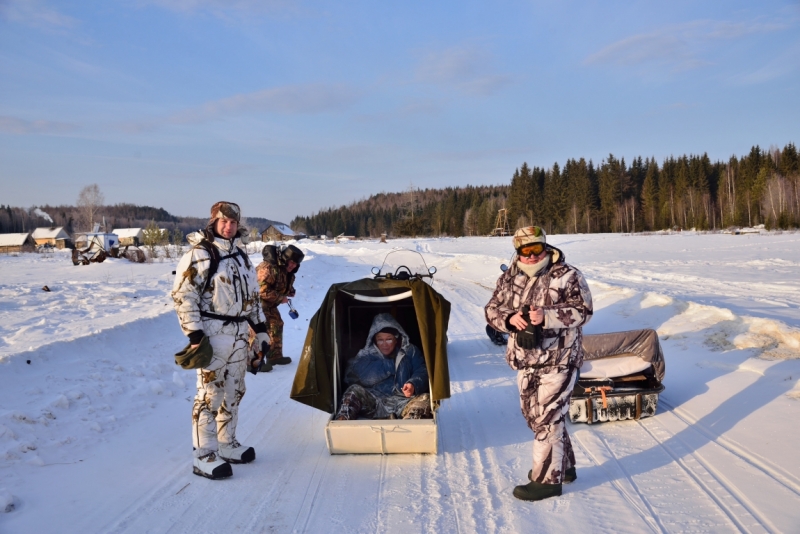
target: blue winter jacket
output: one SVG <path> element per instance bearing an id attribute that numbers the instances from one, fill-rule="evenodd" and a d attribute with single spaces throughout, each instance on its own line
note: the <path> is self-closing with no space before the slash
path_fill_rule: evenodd
<path id="1" fill-rule="evenodd" d="M 412 383 L 415 396 L 429 391 L 429 379 L 423 355 L 419 349 L 409 342 L 408 336 L 396 320 L 387 313 L 376 315 L 369 333 L 366 346 L 349 363 L 344 379 L 348 385 L 359 384 L 379 396 L 403 395 L 402 388 L 405 383 Z M 387 326 L 400 331 L 401 339 L 395 358 L 388 358 L 383 355 L 373 341 L 375 334 Z"/>

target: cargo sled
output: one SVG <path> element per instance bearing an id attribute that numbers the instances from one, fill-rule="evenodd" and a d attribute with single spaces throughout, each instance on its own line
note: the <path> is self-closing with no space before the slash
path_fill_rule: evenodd
<path id="1" fill-rule="evenodd" d="M 665 362 L 657 334 L 654 330 L 647 329 L 594 335 L 585 335 L 583 339 L 585 358 L 571 398 L 569 416 L 573 423 L 581 422 L 589 424 L 600 422 L 623 420 L 634 420 L 655 415 L 659 396 L 664 388 L 662 381 L 665 374 Z"/>
<path id="2" fill-rule="evenodd" d="M 331 454 L 394 453 L 438 453 L 438 408 L 442 400 L 450 397 L 449 376 L 447 357 L 447 330 L 451 304 L 430 286 L 435 267 L 428 268 L 420 253 L 396 249 L 387 255 L 382 266 L 373 270 L 373 277 L 331 285 L 318 310 L 311 319 L 290 395 L 292 399 L 331 414 L 325 429 L 326 443 Z M 339 421 L 332 419 L 339 409 L 346 385 L 344 379 L 347 363 L 364 345 L 374 316 L 379 313 L 389 313 L 400 323 L 412 342 L 422 351 L 429 376 L 432 419 L 364 419 Z"/>

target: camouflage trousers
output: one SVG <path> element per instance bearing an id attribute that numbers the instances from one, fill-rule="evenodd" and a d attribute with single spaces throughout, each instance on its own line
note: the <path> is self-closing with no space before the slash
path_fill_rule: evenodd
<path id="1" fill-rule="evenodd" d="M 405 419 L 414 419 L 431 418 L 432 414 L 429 394 L 426 393 L 412 397 L 407 397 L 396 395 L 386 397 L 376 395 L 362 386 L 356 384 L 351 386 L 345 391 L 337 418 L 341 416 L 348 420 L 352 420 L 362 417 L 373 419 L 385 419 L 393 416 Z"/>
<path id="2" fill-rule="evenodd" d="M 283 357 L 283 331 L 284 323 L 277 307 L 272 308 L 266 306 L 262 308 L 266 318 L 267 332 L 270 338 L 270 349 L 268 357 L 270 359 Z"/>
<path id="3" fill-rule="evenodd" d="M 249 350 L 246 337 L 240 336 L 218 335 L 209 338 L 215 357 L 225 360 L 225 364 L 219 369 L 197 369 L 197 393 L 194 400 L 192 419 L 193 423 L 193 442 L 195 457 L 200 457 L 212 452 L 218 451 L 219 444 L 234 444 L 240 402 L 246 391 L 245 383 L 246 359 Z"/>
<path id="4" fill-rule="evenodd" d="M 540 369 L 525 369 L 518 371 L 517 381 L 520 394 L 521 410 L 530 428 L 534 431 L 532 480 L 539 483 L 550 484 L 560 484 L 563 480 L 564 472 L 575 465 L 575 457 L 566 427 L 566 421 L 573 387 L 577 378 L 577 369 L 572 367 L 566 368 L 550 368 Z"/>

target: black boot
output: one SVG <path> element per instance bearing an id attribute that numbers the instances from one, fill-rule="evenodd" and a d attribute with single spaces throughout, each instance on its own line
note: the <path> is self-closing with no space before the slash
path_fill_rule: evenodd
<path id="1" fill-rule="evenodd" d="M 563 479 L 563 483 L 568 484 L 574 482 L 577 478 L 576 469 L 573 465 L 573 467 L 566 469 Z M 532 470 L 529 470 L 528 479 L 531 480 L 532 478 Z"/>
<path id="2" fill-rule="evenodd" d="M 281 356 L 274 356 L 276 357 L 271 357 L 267 360 L 272 366 L 277 365 L 286 365 L 292 362 L 291 357 Z"/>
<path id="3" fill-rule="evenodd" d="M 516 486 L 513 491 L 514 496 L 519 499 L 527 501 L 536 501 L 556 496 L 562 495 L 562 484 L 543 484 L 532 481 L 526 485 Z"/>

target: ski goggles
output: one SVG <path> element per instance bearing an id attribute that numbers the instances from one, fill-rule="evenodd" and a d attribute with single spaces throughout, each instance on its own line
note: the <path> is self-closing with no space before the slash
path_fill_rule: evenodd
<path id="1" fill-rule="evenodd" d="M 545 249 L 545 243 L 537 242 L 524 245 L 516 249 L 519 256 L 525 257 L 536 256 L 540 255 Z"/>

